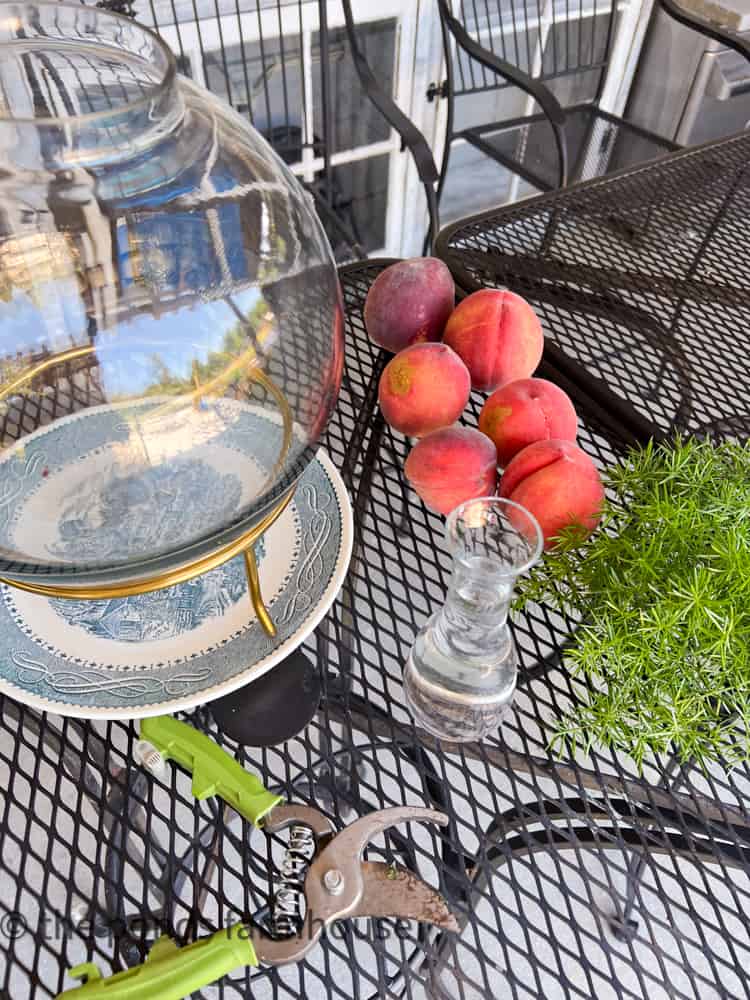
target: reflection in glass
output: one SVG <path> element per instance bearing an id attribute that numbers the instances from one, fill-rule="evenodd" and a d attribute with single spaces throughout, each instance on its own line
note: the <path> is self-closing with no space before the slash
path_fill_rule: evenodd
<path id="1" fill-rule="evenodd" d="M 264 141 L 230 107 L 175 74 L 174 58 L 157 36 L 128 20 L 80 4 L 0 4 L 0 12 L 0 566 L 1 575 L 30 578 L 44 573 L 48 582 L 85 571 L 90 581 L 132 578 L 197 557 L 246 532 L 292 488 L 310 458 L 337 396 L 342 362 L 342 315 L 336 275 L 327 241 L 303 191 Z"/>

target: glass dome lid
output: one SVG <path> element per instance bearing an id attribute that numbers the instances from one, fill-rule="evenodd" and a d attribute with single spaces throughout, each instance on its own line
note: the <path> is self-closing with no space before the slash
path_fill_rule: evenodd
<path id="1" fill-rule="evenodd" d="M 130 20 L 82 4 L 0 3 L 0 572 L 10 580 L 71 584 L 133 580 L 190 563 L 242 537 L 280 504 L 305 469 L 336 400 L 341 378 L 343 328 L 340 295 L 333 258 L 309 197 L 258 133 L 228 106 L 176 73 L 174 57 L 159 36 Z"/>

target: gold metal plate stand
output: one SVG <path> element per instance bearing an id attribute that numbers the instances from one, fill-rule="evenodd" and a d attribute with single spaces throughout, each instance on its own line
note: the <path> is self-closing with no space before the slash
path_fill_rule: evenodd
<path id="1" fill-rule="evenodd" d="M 266 633 L 271 637 L 275 636 L 276 630 L 262 597 L 257 564 L 254 552 L 254 544 L 285 510 L 293 495 L 293 489 L 288 492 L 277 506 L 256 526 L 236 540 L 210 554 L 178 568 L 149 577 L 118 584 L 100 584 L 64 586 L 35 583 L 0 577 L 0 582 L 22 590 L 47 597 L 93 600 L 123 597 L 150 592 L 182 583 L 213 569 L 243 552 L 248 582 L 248 589 L 253 607 Z"/>
<path id="2" fill-rule="evenodd" d="M 47 597 L 93 600 L 123 597 L 154 591 L 182 583 L 211 570 L 238 555 L 243 554 L 251 602 L 261 624 L 268 635 L 274 638 L 276 630 L 262 596 L 254 544 L 285 510 L 295 492 L 293 486 L 266 517 L 241 537 L 209 554 L 180 567 L 151 576 L 121 583 L 60 586 L 0 577 L 0 582 L 19 589 Z M 202 385 L 194 378 L 194 390 L 188 394 L 196 406 L 208 392 L 221 392 L 229 382 L 239 377 L 245 377 L 262 385 L 278 404 L 283 420 L 283 442 L 280 456 L 269 477 L 269 483 L 281 467 L 290 446 L 292 435 L 292 414 L 285 396 L 270 378 L 258 368 L 254 349 L 250 348 L 218 375 Z M 96 350 L 91 344 L 58 353 L 23 371 L 0 387 L 0 401 L 18 392 L 36 376 L 53 366 L 91 355 Z"/>

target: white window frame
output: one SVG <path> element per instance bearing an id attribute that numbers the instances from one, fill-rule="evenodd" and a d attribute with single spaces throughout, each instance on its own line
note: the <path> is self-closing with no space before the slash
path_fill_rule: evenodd
<path id="1" fill-rule="evenodd" d="M 179 23 L 179 38 L 196 82 L 206 86 L 201 52 L 219 51 L 222 46 L 256 43 L 262 33 L 264 39 L 278 38 L 280 34 L 296 36 L 302 35 L 302 60 L 307 106 L 305 110 L 305 135 L 312 136 L 315 131 L 315 115 L 321 110 L 313 108 L 311 97 L 313 69 L 312 50 L 314 33 L 318 30 L 318 0 L 303 3 L 301 22 L 298 5 L 222 15 L 201 20 L 199 26 L 193 21 Z M 332 153 L 331 166 L 339 166 L 383 155 L 389 155 L 387 212 L 385 223 L 385 245 L 372 252 L 372 256 L 401 253 L 411 217 L 415 215 L 415 206 L 406 210 L 408 153 L 402 153 L 399 135 L 392 128 L 388 139 Z M 376 6 L 366 0 L 352 0 L 352 10 L 356 26 L 383 20 L 395 20 L 394 65 L 394 99 L 401 101 L 407 113 L 414 94 L 412 83 L 418 0 L 380 0 Z M 290 165 L 292 172 L 308 183 L 313 182 L 315 173 L 323 167 L 323 159 L 315 156 L 312 148 L 304 148 L 301 161 Z M 326 6 L 329 29 L 344 27 L 343 11 L 338 0 L 330 0 Z M 179 51 L 178 28 L 167 25 L 159 28 L 160 33 L 175 52 Z"/>

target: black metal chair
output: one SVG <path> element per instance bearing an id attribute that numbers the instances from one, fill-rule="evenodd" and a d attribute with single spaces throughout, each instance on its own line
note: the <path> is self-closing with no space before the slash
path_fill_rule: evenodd
<path id="1" fill-rule="evenodd" d="M 455 0 L 455 11 L 448 0 L 438 0 L 447 77 L 440 87 L 431 88 L 427 98 L 443 97 L 448 100 L 445 143 L 438 187 L 438 201 L 443 193 L 453 143 L 460 138 L 540 190 L 547 190 L 652 159 L 680 147 L 670 141 L 599 109 L 616 30 L 617 6 L 615 0 L 586 7 L 565 1 L 563 17 L 555 13 L 555 0 L 462 0 Z M 455 129 L 456 103 L 460 98 L 499 90 L 514 86 L 534 100 L 542 112 Z M 740 37 L 686 11 L 673 0 L 658 0 L 662 8 L 675 19 L 750 58 L 750 44 Z M 587 100 L 562 107 L 573 77 L 591 86 Z M 537 46 L 546 19 L 548 32 L 541 54 Z"/>
<path id="2" fill-rule="evenodd" d="M 337 144 L 334 108 L 337 97 L 332 80 L 334 58 L 325 0 L 318 1 L 317 59 L 311 87 L 320 106 L 313 129 L 306 111 L 311 95 L 306 92 L 310 82 L 300 68 L 303 48 L 303 0 L 210 0 L 101 0 L 96 5 L 135 18 L 164 36 L 175 52 L 181 73 L 195 76 L 196 68 L 188 52 L 198 50 L 205 84 L 252 122 L 288 164 L 299 163 L 307 150 L 315 160 L 314 178 L 306 183 L 339 261 L 365 257 L 363 227 L 351 192 L 343 189 L 333 159 Z M 347 50 L 335 58 L 350 58 L 363 96 L 400 136 L 401 146 L 413 156 L 426 196 L 430 224 L 428 241 L 437 236 L 438 226 L 435 186 L 439 176 L 429 145 L 414 124 L 402 113 L 391 96 L 390 78 L 376 79 L 359 42 L 349 1 L 342 0 Z M 236 28 L 237 44 L 229 44 L 224 32 L 229 22 Z M 246 37 L 241 27 L 251 17 L 254 39 Z"/>

